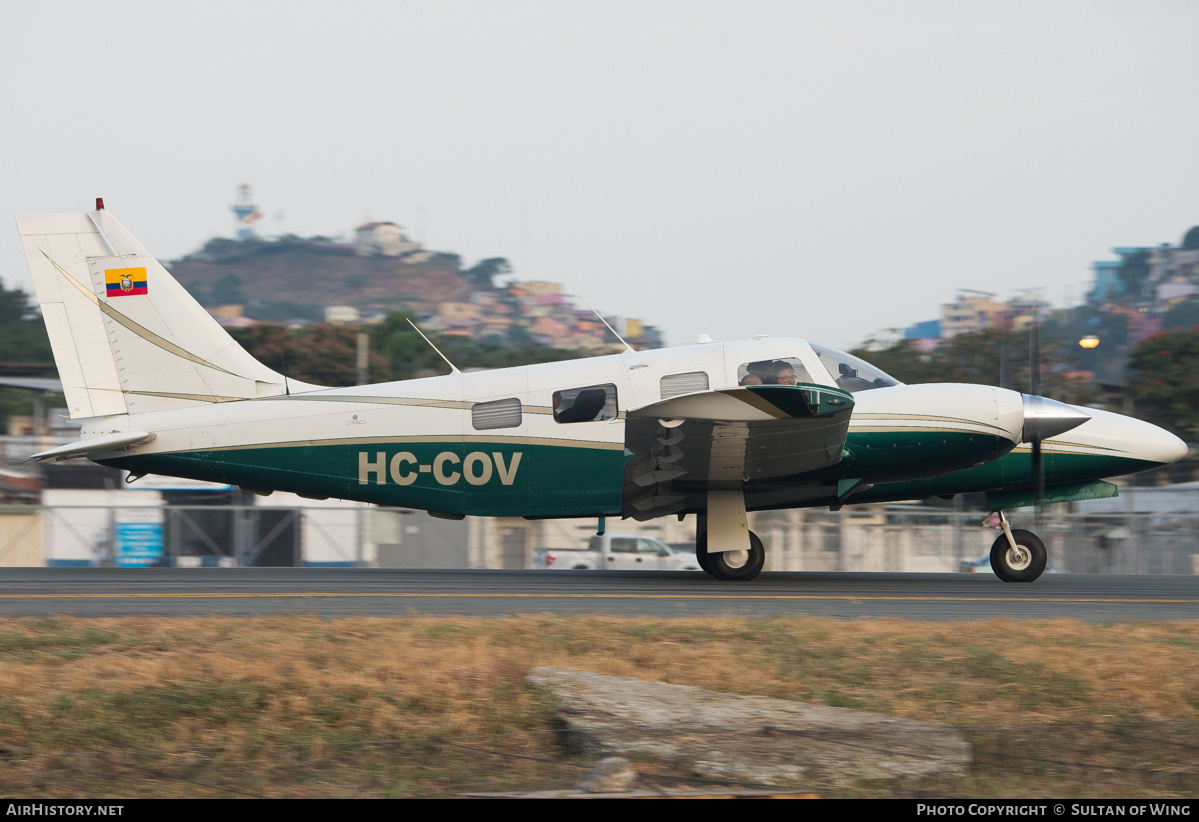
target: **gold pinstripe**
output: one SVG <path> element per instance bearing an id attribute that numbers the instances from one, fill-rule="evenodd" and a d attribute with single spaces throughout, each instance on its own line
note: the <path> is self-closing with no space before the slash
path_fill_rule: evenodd
<path id="1" fill-rule="evenodd" d="M 539 445 L 600 450 L 624 450 L 624 443 L 532 437 L 465 435 L 434 435 L 422 436 L 408 436 L 312 439 L 238 445 L 182 448 L 169 451 L 144 451 L 141 455 L 186 453 L 200 451 L 207 453 L 243 450 L 354 445 L 382 445 L 412 443 L 448 443 L 461 444 L 474 443 L 522 445 Z"/>
<path id="2" fill-rule="evenodd" d="M 907 420 L 965 424 L 980 427 L 990 428 L 1000 431 L 1005 430 L 998 425 L 976 420 L 947 416 L 888 413 L 884 412 L 854 413 L 853 422 L 864 421 L 886 421 Z"/>

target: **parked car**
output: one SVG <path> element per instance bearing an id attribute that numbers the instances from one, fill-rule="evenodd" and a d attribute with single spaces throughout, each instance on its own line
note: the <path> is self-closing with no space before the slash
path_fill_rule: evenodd
<path id="1" fill-rule="evenodd" d="M 696 546 L 694 542 L 684 542 L 682 543 L 671 543 L 667 544 L 667 548 L 674 554 L 684 557 L 695 558 Z"/>
<path id="2" fill-rule="evenodd" d="M 670 547 L 652 537 L 639 534 L 621 533 L 608 533 L 592 536 L 586 548 L 576 549 L 534 549 L 533 567 L 539 569 L 574 570 L 700 570 L 693 551 L 688 555 L 673 552 Z"/>
<path id="3" fill-rule="evenodd" d="M 990 557 L 987 555 L 972 561 L 962 560 L 959 565 L 959 572 L 968 573 L 984 573 L 993 574 L 994 572 L 990 562 Z"/>

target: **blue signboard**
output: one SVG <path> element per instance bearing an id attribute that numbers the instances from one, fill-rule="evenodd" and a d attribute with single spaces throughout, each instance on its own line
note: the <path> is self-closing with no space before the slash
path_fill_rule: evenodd
<path id="1" fill-rule="evenodd" d="M 161 565 L 163 554 L 163 524 L 159 522 L 116 522 L 115 527 L 115 562 L 118 567 L 145 567 Z"/>

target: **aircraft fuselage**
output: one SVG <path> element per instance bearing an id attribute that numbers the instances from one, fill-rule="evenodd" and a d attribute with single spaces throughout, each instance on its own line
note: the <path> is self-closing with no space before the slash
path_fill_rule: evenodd
<path id="1" fill-rule="evenodd" d="M 215 404 L 122 417 L 123 428 L 156 432 L 155 441 L 132 452 L 99 460 L 138 473 L 161 473 L 232 484 L 255 490 L 285 490 L 313 497 L 334 497 L 459 514 L 546 517 L 627 514 L 622 498 L 622 475 L 631 458 L 625 451 L 625 410 L 661 400 L 663 380 L 679 374 L 706 374 L 709 390 L 736 388 L 742 364 L 790 357 L 804 362 L 814 385 L 838 385 L 802 340 L 769 339 L 614 355 L 571 361 Z M 1020 394 L 986 386 L 931 384 L 894 386 L 858 392 L 840 461 L 819 473 L 744 482 L 747 509 L 836 503 L 838 481 L 862 480 L 853 502 L 916 497 L 1029 485 L 1028 465 L 1017 448 L 1021 422 Z M 1049 482 L 1075 482 L 1152 467 L 1163 454 L 1141 456 L 1112 443 L 1145 444 L 1159 429 L 1117 415 L 1104 415 L 1045 447 Z M 618 415 L 615 419 L 564 424 L 554 419 L 552 393 L 589 385 L 614 385 Z M 508 399 L 520 401 L 519 424 L 494 429 L 477 430 L 471 413 L 475 405 Z M 88 427 L 107 432 L 110 421 L 99 420 Z"/>

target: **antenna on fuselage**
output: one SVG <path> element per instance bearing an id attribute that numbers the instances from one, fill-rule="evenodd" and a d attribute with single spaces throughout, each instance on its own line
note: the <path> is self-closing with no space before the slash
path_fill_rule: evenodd
<path id="1" fill-rule="evenodd" d="M 625 347 L 626 352 L 631 353 L 637 353 L 615 330 L 599 312 L 595 310 L 593 306 L 583 297 L 579 295 L 579 299 L 583 301 L 585 305 L 589 308 Z"/>
<path id="2" fill-rule="evenodd" d="M 290 391 L 288 379 L 288 375 L 285 356 L 285 347 L 286 343 L 285 341 L 281 343 L 280 353 L 281 367 L 286 396 L 290 396 Z"/>
<path id="3" fill-rule="evenodd" d="M 428 338 L 411 319 L 406 319 L 413 328 L 447 364 L 451 369 L 452 373 L 457 374 L 461 373 L 447 357 Z"/>

